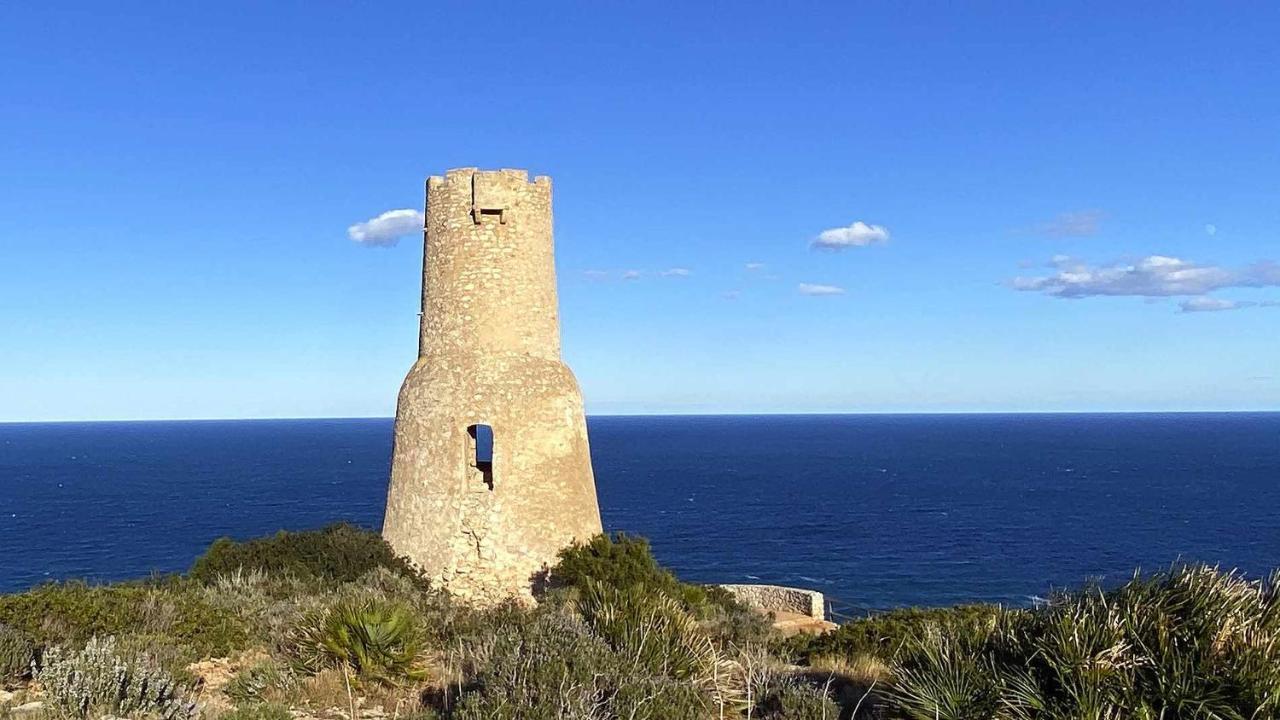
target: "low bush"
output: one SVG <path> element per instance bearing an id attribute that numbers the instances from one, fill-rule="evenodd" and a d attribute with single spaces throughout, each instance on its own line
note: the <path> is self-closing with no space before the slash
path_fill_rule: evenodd
<path id="1" fill-rule="evenodd" d="M 642 584 L 620 589 L 591 581 L 578 605 L 579 611 L 595 636 L 604 640 L 614 652 L 634 665 L 633 671 L 640 674 L 664 676 L 688 682 L 697 687 L 713 687 L 723 663 L 713 643 L 678 601 L 665 595 L 650 592 Z"/>
<path id="2" fill-rule="evenodd" d="M 119 652 L 113 639 L 92 638 L 80 652 L 66 653 L 58 646 L 47 651 L 37 678 L 45 690 L 47 704 L 62 717 L 85 718 L 106 715 L 125 717 L 158 717 L 164 720 L 183 720 L 196 717 L 196 704 L 190 698 L 189 691 L 162 670 L 148 662 L 145 656 L 128 657 Z"/>
<path id="3" fill-rule="evenodd" d="M 267 699 L 267 695 L 272 692 L 288 690 L 296 686 L 296 678 L 288 668 L 269 657 L 242 669 L 233 676 L 224 689 L 225 695 L 238 705 L 259 703 Z"/>
<path id="4" fill-rule="evenodd" d="M 764 642 L 770 633 L 770 625 L 765 617 L 742 604 L 730 593 L 718 587 L 697 585 L 679 581 L 675 575 L 658 564 L 646 539 L 619 533 L 612 536 L 600 534 L 587 542 L 574 545 L 561 551 L 558 564 L 550 571 L 551 587 L 572 588 L 579 594 L 587 593 L 591 587 L 613 588 L 622 591 L 642 586 L 646 593 L 675 599 L 704 624 L 704 628 L 718 645 L 743 645 Z"/>
<path id="5" fill-rule="evenodd" d="M 992 620 L 999 614 L 1000 608 L 988 605 L 967 605 L 948 608 L 905 608 L 847 621 L 833 631 L 818 635 L 797 635 L 789 638 L 780 651 L 796 662 L 807 664 L 816 658 L 852 658 L 868 655 L 888 660 L 896 656 L 908 642 L 919 637 L 930 627 L 963 627 L 972 623 Z"/>
<path id="6" fill-rule="evenodd" d="M 0 622 L 26 632 L 38 646 L 81 645 L 93 636 L 121 636 L 143 634 L 163 636 L 172 644 L 186 648 L 199 657 L 220 656 L 245 647 L 249 640 L 248 627 L 233 610 L 213 606 L 202 598 L 194 585 L 182 580 L 167 580 L 92 586 L 82 582 L 48 583 L 23 593 L 0 596 Z"/>
<path id="7" fill-rule="evenodd" d="M 1111 591 L 1093 585 L 1078 592 L 1057 595 L 1042 609 L 1005 612 L 991 622 L 929 627 L 895 662 L 890 696 L 898 711 L 907 718 L 954 720 L 999 716 L 1017 720 L 1070 720 L 1076 718 L 1214 718 L 1231 719 L 1280 717 L 1280 577 L 1258 582 L 1206 567 L 1188 566 L 1129 582 Z"/>
<path id="8" fill-rule="evenodd" d="M 328 667 L 347 667 L 361 678 L 391 684 L 422 676 L 418 666 L 421 650 L 420 635 L 415 618 L 409 608 L 401 604 L 379 599 L 343 599 L 327 610 L 308 617 L 296 628 L 291 646 L 291 654 L 301 668 L 312 673 Z"/>
<path id="9" fill-rule="evenodd" d="M 624 718 L 638 720 L 704 720 L 715 715 L 711 696 L 692 682 L 650 672 L 645 664 L 614 650 L 577 615 L 560 608 L 521 612 L 510 607 L 496 612 L 484 635 L 472 638 L 468 653 L 475 665 L 466 672 L 470 679 L 455 707 L 442 708 L 457 720 L 611 720 Z"/>
<path id="10" fill-rule="evenodd" d="M 842 717 L 842 708 L 831 698 L 825 686 L 814 686 L 792 675 L 778 674 L 771 678 L 766 685 L 762 696 L 751 710 L 750 717 L 756 720 L 837 720 Z"/>
<path id="11" fill-rule="evenodd" d="M 0 688 L 16 683 L 29 677 L 36 658 L 36 649 L 26 632 L 4 625 L 0 625 Z"/>
<path id="12" fill-rule="evenodd" d="M 240 542 L 224 537 L 214 542 L 206 552 L 197 559 L 188 574 L 192 579 L 208 583 L 237 572 L 259 572 L 271 576 L 292 576 L 302 579 L 316 579 L 334 583 L 353 582 L 375 568 L 385 568 L 421 584 L 424 590 L 426 583 L 406 559 L 397 555 L 379 534 L 347 524 L 335 524 L 316 531 L 293 532 L 281 531 L 270 537 Z"/>
<path id="13" fill-rule="evenodd" d="M 576 544 L 561 551 L 558 564 L 551 570 L 551 584 L 555 587 L 572 587 L 585 592 L 592 583 L 619 589 L 643 586 L 654 592 L 678 599 L 690 608 L 699 608 L 710 600 L 706 588 L 679 581 L 675 575 L 658 564 L 646 539 L 627 535 L 620 532 L 612 536 L 599 535 L 584 543 Z"/>

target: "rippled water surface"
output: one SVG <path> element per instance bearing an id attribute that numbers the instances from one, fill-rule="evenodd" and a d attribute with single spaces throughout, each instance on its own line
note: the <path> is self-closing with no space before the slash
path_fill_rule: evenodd
<path id="1" fill-rule="evenodd" d="M 1137 566 L 1154 570 L 1178 559 L 1208 561 L 1259 573 L 1280 565 L 1280 414 L 1190 414 L 1172 415 L 722 416 L 592 418 L 589 429 L 605 526 L 650 537 L 660 559 L 689 580 L 774 582 L 819 588 L 851 609 L 985 600 L 1018 604 L 1089 577 L 1124 578 Z M 377 528 L 385 497 L 391 436 L 389 419 L 0 425 L 0 590 L 15 590 L 52 578 L 116 579 L 183 569 L 217 536 L 247 537 L 347 520 Z"/>

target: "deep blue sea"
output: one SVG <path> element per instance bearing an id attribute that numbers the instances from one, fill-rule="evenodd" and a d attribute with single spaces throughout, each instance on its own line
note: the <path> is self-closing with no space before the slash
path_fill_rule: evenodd
<path id="1" fill-rule="evenodd" d="M 1125 415 L 933 415 L 595 417 L 588 424 L 604 525 L 649 537 L 660 560 L 689 580 L 794 584 L 823 590 L 845 611 L 980 601 L 1019 604 L 1089 578 L 1122 581 L 1137 567 L 1153 571 L 1179 560 L 1208 562 L 1259 574 L 1280 566 L 1280 414 L 1133 414 Z M 185 569 L 210 541 L 223 535 L 245 538 L 346 520 L 377 529 L 382 518 L 391 446 L 391 420 L 335 420 L 0 424 L 0 592 L 21 589 L 46 580 L 77 577 L 110 580 Z"/>

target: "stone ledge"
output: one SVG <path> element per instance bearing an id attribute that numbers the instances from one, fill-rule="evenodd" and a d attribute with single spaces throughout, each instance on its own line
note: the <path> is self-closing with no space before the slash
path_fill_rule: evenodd
<path id="1" fill-rule="evenodd" d="M 821 620 L 826 618 L 824 597 L 822 593 L 810 590 L 780 586 L 757 584 L 722 584 L 718 586 L 734 595 L 737 600 L 751 607 L 768 611 L 800 615 Z"/>

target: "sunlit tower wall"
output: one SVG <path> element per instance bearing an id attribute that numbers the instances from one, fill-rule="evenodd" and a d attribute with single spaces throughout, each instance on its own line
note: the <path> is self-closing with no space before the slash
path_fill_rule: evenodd
<path id="1" fill-rule="evenodd" d="M 581 394 L 574 376 L 561 359 L 553 242 L 550 177 L 540 176 L 530 182 L 525 171 L 464 168 L 428 178 L 419 356 L 404 382 L 398 398 L 391 480 L 383 532 L 392 547 L 415 563 L 434 585 L 475 604 L 492 604 L 513 596 L 527 599 L 563 547 L 602 532 Z"/>

